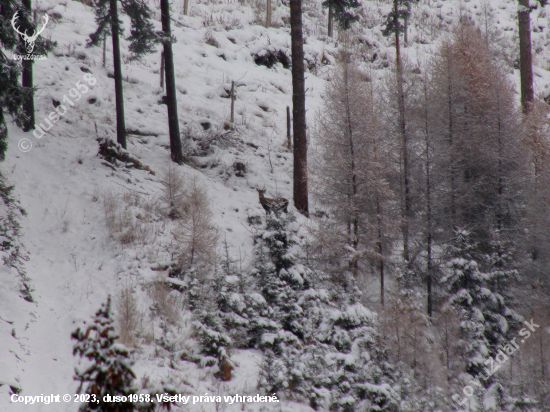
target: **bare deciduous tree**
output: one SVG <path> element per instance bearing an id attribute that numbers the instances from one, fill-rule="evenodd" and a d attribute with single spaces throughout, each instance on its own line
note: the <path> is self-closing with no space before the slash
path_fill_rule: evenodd
<path id="1" fill-rule="evenodd" d="M 325 103 L 317 118 L 317 126 L 314 133 L 317 150 L 312 157 L 312 182 L 317 199 L 327 208 L 339 224 L 332 228 L 341 231 L 340 237 L 345 236 L 345 250 L 341 256 L 347 255 L 350 271 L 357 277 L 361 262 L 367 257 L 378 263 L 383 262 L 385 258 L 383 244 L 387 243 L 388 225 L 388 214 L 392 197 L 386 178 L 386 148 L 380 137 L 376 110 L 374 106 L 373 95 L 367 82 L 348 52 L 342 52 L 339 64 L 326 88 L 324 98 Z"/>
<path id="2" fill-rule="evenodd" d="M 194 177 L 189 184 L 186 198 L 185 198 L 182 210 L 182 218 L 177 228 L 174 233 L 174 237 L 178 245 L 179 252 L 178 263 L 182 271 L 194 271 L 197 277 L 207 276 L 208 272 L 213 266 L 216 260 L 216 250 L 219 239 L 218 231 L 213 222 L 213 215 L 208 197 L 206 191 L 200 186 Z"/>
<path id="3" fill-rule="evenodd" d="M 172 219 L 176 219 L 182 217 L 182 209 L 184 205 L 184 201 L 186 194 L 186 187 L 184 178 L 177 166 L 173 165 L 169 160 L 161 171 L 160 182 L 164 188 L 163 192 L 161 196 L 161 201 L 168 206 L 168 210 L 167 215 Z"/>
<path id="4" fill-rule="evenodd" d="M 131 286 L 125 284 L 125 286 L 117 297 L 116 305 L 117 311 L 117 321 L 119 325 L 120 331 L 119 333 L 121 342 L 128 346 L 135 344 L 135 335 L 138 330 L 142 317 L 143 317 L 139 309 L 136 297 L 135 297 Z"/>

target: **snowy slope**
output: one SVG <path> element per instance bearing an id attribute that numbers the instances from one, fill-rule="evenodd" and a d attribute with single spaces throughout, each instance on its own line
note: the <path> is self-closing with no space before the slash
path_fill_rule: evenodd
<path id="1" fill-rule="evenodd" d="M 144 338 L 136 356 L 137 378 L 147 375 L 154 384 L 168 379 L 184 394 L 255 393 L 257 368 L 261 357 L 257 351 L 239 351 L 232 357 L 237 366 L 234 380 L 220 385 L 209 370 L 175 357 L 153 341 L 163 333 L 158 321 L 149 317 L 150 299 L 145 286 L 159 275 L 158 264 L 170 262 L 170 223 L 153 220 L 143 223 L 141 217 L 148 203 L 157 203 L 162 189 L 158 177 L 168 158 L 168 135 L 165 106 L 158 103 L 163 93 L 159 86 L 159 53 L 146 57 L 141 63 L 124 64 L 126 128 L 139 133 L 128 135 L 128 150 L 157 174 L 136 170 L 111 170 L 97 155 L 97 137 L 115 136 L 114 92 L 108 43 L 107 67 L 103 69 L 101 48 L 85 49 L 87 37 L 95 28 L 93 11 L 80 2 L 51 2 L 36 2 L 39 9 L 58 16 L 43 34 L 59 43 L 55 51 L 46 60 L 35 62 L 36 119 L 39 124 L 54 108 L 52 100 L 62 101 L 79 80 L 85 84 L 84 75 L 91 72 L 97 82 L 41 140 L 10 126 L 8 157 L 1 167 L 29 216 L 22 218 L 23 240 L 31 259 L 25 266 L 34 288 L 34 304 L 17 297 L 17 284 L 2 284 L 0 307 L 0 381 L 22 387 L 22 395 L 73 394 L 78 386 L 72 379 L 77 359 L 72 356 L 71 331 L 92 316 L 109 294 L 116 294 L 126 285 L 131 284 L 142 305 Z M 237 85 L 236 118 L 237 130 L 224 137 L 233 143 L 196 158 L 194 165 L 179 168 L 206 189 L 212 201 L 215 221 L 232 254 L 245 262 L 251 257 L 252 243 L 246 218 L 262 213 L 254 186 L 266 186 L 269 195 L 292 196 L 292 155 L 283 145 L 286 139 L 286 106 L 291 106 L 291 73 L 279 63 L 270 69 L 253 62 L 267 51 L 290 53 L 289 28 L 265 28 L 254 24 L 262 19 L 258 3 L 221 2 L 190 3 L 190 17 L 179 14 L 181 4 L 173 3 L 173 29 L 180 123 L 183 135 L 193 138 L 189 146 L 224 133 L 224 124 L 229 120 L 230 102 L 227 96 L 232 79 Z M 414 11 L 406 52 L 413 65 L 427 59 L 439 41 L 461 14 L 470 14 L 482 25 L 493 25 L 491 41 L 503 46 L 502 56 L 509 61 L 511 81 L 519 82 L 518 70 L 513 70 L 517 31 L 515 16 L 517 6 L 511 1 L 421 1 Z M 325 17 L 318 1 L 305 3 L 306 56 L 310 69 L 306 76 L 308 122 L 312 126 L 338 45 L 324 35 Z M 386 1 L 365 2 L 362 11 L 366 21 L 359 50 L 378 79 L 383 77 L 394 56 L 390 40 L 382 37 L 380 26 L 390 4 Z M 535 91 L 545 97 L 550 95 L 550 6 L 534 12 Z M 144 229 L 144 236 L 131 244 L 123 244 L 112 237 L 106 222 L 105 207 L 113 197 L 130 199 L 122 206 L 131 212 L 131 220 Z M 7 385 L 0 387 L 0 410 L 75 411 L 78 404 L 31 405 L 10 404 Z M 168 337 L 179 352 L 193 346 L 188 312 L 182 314 Z M 273 14 L 277 26 L 285 21 L 288 8 L 279 2 Z M 248 170 L 244 177 L 235 176 L 234 162 L 243 162 Z M 29 138 L 33 149 L 24 153 L 17 148 L 20 139 Z M 286 401 L 281 405 L 288 410 L 312 410 Z M 250 410 L 270 407 L 260 404 L 246 407 Z M 141 201 L 131 206 L 131 197 L 139 195 Z M 226 410 L 241 410 L 241 405 L 231 405 Z M 204 410 L 215 410 L 212 405 L 203 404 Z"/>

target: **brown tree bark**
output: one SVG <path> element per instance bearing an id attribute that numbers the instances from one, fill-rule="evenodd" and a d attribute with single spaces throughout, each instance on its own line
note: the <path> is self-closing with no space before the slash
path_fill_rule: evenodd
<path id="1" fill-rule="evenodd" d="M 33 60 L 22 60 L 22 86 L 26 89 L 27 93 L 23 102 L 23 111 L 26 117 L 25 123 L 23 126 L 23 131 L 29 131 L 34 129 L 35 125 L 34 95 L 33 82 Z M 30 16 L 32 13 L 31 0 L 23 0 L 22 4 Z"/>
<path id="2" fill-rule="evenodd" d="M 333 14 L 332 7 L 333 6 L 329 5 L 328 10 L 328 28 L 327 33 L 328 31 L 328 37 L 333 38 Z"/>
<path id="3" fill-rule="evenodd" d="M 180 165 L 184 160 L 182 151 L 182 147 L 179 128 L 179 121 L 177 109 L 177 102 L 175 76 L 171 36 L 170 19 L 169 0 L 161 0 L 161 17 L 163 33 L 165 37 L 163 42 L 164 54 L 164 61 L 166 88 L 166 98 L 168 113 L 168 118 L 170 141 L 171 160 Z"/>
<path id="4" fill-rule="evenodd" d="M 103 34 L 103 38 L 102 61 L 102 67 L 105 68 L 106 66 L 106 40 L 107 34 L 105 33 Z"/>
<path id="5" fill-rule="evenodd" d="M 305 94 L 304 58 L 303 43 L 302 20 L 302 0 L 290 0 L 290 7 L 291 40 L 292 60 L 293 105 L 293 123 L 294 145 L 294 168 L 293 191 L 294 203 L 299 212 L 309 217 L 308 194 L 307 167 L 307 147 L 306 124 Z"/>
<path id="6" fill-rule="evenodd" d="M 533 77 L 531 40 L 530 21 L 530 13 L 529 0 L 519 0 L 520 8 L 518 12 L 519 40 L 520 46 L 520 65 L 521 87 L 521 99 L 522 109 L 524 113 L 528 112 L 534 100 Z"/>
<path id="7" fill-rule="evenodd" d="M 271 0 L 266 0 L 266 28 L 270 28 L 271 26 L 272 7 Z"/>
<path id="8" fill-rule="evenodd" d="M 119 33 L 119 24 L 117 4 L 118 0 L 110 0 L 111 30 L 113 49 L 113 61 L 114 69 L 115 91 L 116 112 L 117 126 L 117 142 L 125 149 L 127 149 L 125 123 L 123 90 L 122 75 Z"/>

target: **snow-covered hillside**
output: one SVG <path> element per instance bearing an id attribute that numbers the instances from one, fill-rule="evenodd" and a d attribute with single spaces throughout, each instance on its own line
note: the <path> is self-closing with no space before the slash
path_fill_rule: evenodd
<path id="1" fill-rule="evenodd" d="M 58 43 L 48 58 L 34 63 L 36 123 L 46 125 L 45 119 L 79 81 L 90 88 L 47 133 L 39 139 L 10 124 L 9 147 L 1 172 L 15 188 L 13 194 L 28 214 L 20 219 L 23 242 L 30 258 L 24 265 L 32 287 L 33 303 L 20 298 L 17 277 L 3 268 L 0 286 L 0 385 L 0 411 L 76 411 L 78 403 L 23 405 L 10 402 L 10 385 L 21 390 L 22 395 L 75 394 L 78 384 L 72 379 L 79 359 L 72 356 L 71 332 L 91 318 L 110 293 L 115 296 L 129 286 L 139 301 L 141 335 L 135 357 L 137 379 L 156 385 L 166 381 L 185 394 L 255 394 L 261 354 L 255 350 L 239 350 L 231 357 L 235 367 L 233 380 L 223 383 L 213 376 L 214 370 L 182 359 L 180 353 L 193 350 L 194 342 L 190 315 L 176 291 L 166 298 L 175 309 L 174 323 L 169 329 L 151 315 L 152 289 L 174 258 L 173 232 L 175 223 L 156 214 L 164 188 L 159 180 L 169 160 L 168 123 L 159 76 L 160 52 L 123 64 L 125 109 L 129 151 L 153 171 L 110 167 L 98 154 L 97 138 L 116 136 L 115 104 L 110 42 L 107 42 L 107 65 L 102 68 L 102 48 L 85 48 L 89 34 L 96 30 L 93 9 L 75 1 L 43 0 L 33 4 L 37 10 L 48 13 L 52 20 L 42 35 Z M 265 186 L 268 195 L 292 198 L 292 152 L 286 148 L 286 106 L 292 106 L 291 72 L 279 61 L 270 68 L 260 64 L 267 54 L 290 57 L 290 35 L 287 2 L 277 1 L 273 14 L 274 28 L 261 27 L 263 2 L 226 0 L 191 2 L 189 16 L 183 16 L 180 1 L 172 3 L 174 47 L 180 126 L 190 163 L 176 168 L 207 192 L 222 242 L 226 239 L 230 254 L 245 267 L 253 256 L 253 240 L 248 218 L 264 214 L 255 188 Z M 510 80 L 519 85 L 516 1 L 462 1 L 422 0 L 413 9 L 405 53 L 412 65 L 423 64 L 461 15 L 472 15 L 509 65 Z M 306 99 L 308 123 L 312 126 L 341 43 L 326 37 L 326 12 L 318 0 L 309 0 L 304 3 L 305 49 L 308 71 L 306 75 Z M 384 78 L 395 57 L 390 39 L 383 37 L 381 27 L 390 5 L 386 0 L 362 2 L 363 27 L 352 28 L 362 39 L 357 49 L 376 80 Z M 535 92 L 545 99 L 550 96 L 550 5 L 532 12 Z M 225 410 L 274 410 L 311 411 L 309 406 L 286 400 L 279 404 L 224 405 Z M 229 128 L 230 104 L 229 93 L 232 80 L 236 84 L 235 131 Z M 181 410 L 216 410 L 214 404 L 189 405 Z M 128 58 L 127 42 L 122 40 L 123 56 Z M 19 150 L 29 144 L 21 139 L 30 139 L 30 151 Z M 155 29 L 160 30 L 159 15 L 156 11 Z M 129 32 L 129 19 L 123 16 L 124 25 Z M 158 343 L 161 337 L 168 343 L 164 348 Z M 305 224 L 306 219 L 299 216 L 298 223 Z M 157 11 L 157 2 L 149 3 Z"/>

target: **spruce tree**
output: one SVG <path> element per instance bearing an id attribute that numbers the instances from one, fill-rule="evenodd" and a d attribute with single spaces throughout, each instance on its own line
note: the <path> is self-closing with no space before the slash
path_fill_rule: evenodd
<path id="1" fill-rule="evenodd" d="M 85 358 L 90 362 L 83 371 L 76 367 L 74 379 L 80 383 L 78 392 L 91 395 L 90 401 L 81 405 L 80 412 L 93 411 L 112 412 L 133 411 L 137 408 L 133 401 L 104 402 L 104 396 L 129 396 L 137 393 L 137 389 L 134 383 L 135 375 L 131 368 L 130 351 L 123 345 L 116 343 L 118 336 L 115 332 L 114 322 L 111 312 L 111 296 L 107 300 L 96 313 L 93 321 L 78 329 L 72 333 L 71 338 L 77 341 L 73 350 L 73 354 Z"/>
<path id="2" fill-rule="evenodd" d="M 35 128 L 34 92 L 33 79 L 33 59 L 21 59 L 22 73 L 22 78 L 21 80 L 23 93 L 21 102 L 22 110 L 19 116 L 21 125 L 24 131 L 29 131 Z M 31 0 L 22 0 L 21 5 L 17 7 L 17 15 L 15 21 L 17 29 L 23 33 L 35 33 L 39 30 L 43 30 L 48 22 L 48 17 L 44 16 L 38 21 L 34 21 Z M 39 35 L 33 44 L 29 49 L 29 45 L 21 35 L 16 48 L 17 54 L 25 56 L 40 55 L 45 55 L 54 48 L 55 42 L 49 41 Z"/>
<path id="3" fill-rule="evenodd" d="M 19 127 L 24 126 L 24 118 L 20 109 L 25 96 L 25 92 L 18 79 L 21 72 L 21 68 L 18 62 L 7 57 L 5 52 L 9 51 L 13 52 L 18 43 L 17 33 L 13 29 L 11 25 L 11 20 L 17 10 L 15 2 L 8 0 L 0 0 L 0 161 L 5 160 L 5 153 L 7 149 L 7 138 L 8 134 L 5 114 L 13 115 Z"/>
<path id="4" fill-rule="evenodd" d="M 20 66 L 17 62 L 7 57 L 5 51 L 14 51 L 18 43 L 17 33 L 12 29 L 10 21 L 17 10 L 16 3 L 10 0 L 0 0 L 0 162 L 5 160 L 8 134 L 5 114 L 13 116 L 20 127 L 24 125 L 25 118 L 20 109 L 25 96 L 25 92 L 19 81 Z M 0 235 L 3 239 L 0 254 L 3 264 L 14 269 L 18 273 L 20 280 L 20 292 L 22 297 L 29 302 L 33 301 L 31 285 L 24 268 L 24 262 L 29 259 L 19 239 L 20 231 L 19 217 L 26 214 L 12 194 L 13 186 L 9 185 L 0 172 L 0 205 L 3 210 L 3 217 L 0 221 Z"/>
<path id="5" fill-rule="evenodd" d="M 328 8 L 329 17 L 328 26 L 329 27 L 328 32 L 329 37 L 333 37 L 333 21 L 336 20 L 342 30 L 346 30 L 350 28 L 351 24 L 359 20 L 359 16 L 354 13 L 350 10 L 358 8 L 360 4 L 358 0 L 325 0 L 322 4 L 323 8 Z"/>
<path id="6" fill-rule="evenodd" d="M 101 45 L 105 35 L 110 34 L 112 38 L 116 109 L 117 127 L 117 142 L 125 149 L 127 148 L 124 109 L 122 67 L 119 36 L 123 33 L 122 23 L 118 16 L 118 6 L 120 1 L 123 10 L 132 20 L 131 36 L 127 39 L 132 42 L 129 48 L 133 54 L 132 58 L 138 58 L 144 54 L 154 51 L 153 45 L 158 37 L 153 30 L 153 25 L 149 22 L 150 16 L 150 11 L 147 5 L 141 0 L 96 0 L 95 5 L 96 22 L 98 26 L 95 32 L 91 34 L 88 43 L 88 47 Z"/>
<path id="7" fill-rule="evenodd" d="M 479 263 L 480 258 L 478 246 L 472 240 L 468 231 L 464 230 L 457 230 L 449 255 L 453 257 L 448 262 L 448 271 L 440 280 L 448 294 L 446 304 L 453 308 L 459 316 L 467 363 L 466 371 L 474 377 L 483 370 L 488 356 L 495 356 L 497 348 L 505 344 L 509 331 L 519 322 L 520 318 L 513 310 L 509 309 L 503 296 L 491 290 L 490 276 L 481 271 Z M 488 376 L 484 383 L 490 382 Z"/>
<path id="8" fill-rule="evenodd" d="M 356 405 L 371 404 L 383 412 L 397 409 L 399 395 L 394 391 L 395 377 L 379 340 L 375 315 L 360 303 L 357 293 L 339 296 L 329 291 L 331 285 L 324 276 L 299 262 L 302 241 L 297 235 L 298 226 L 292 214 L 281 214 L 266 215 L 265 227 L 259 230 L 255 237 L 256 262 L 252 273 L 256 279 L 255 288 L 260 291 L 268 306 L 265 316 L 269 321 L 264 328 L 259 345 L 265 354 L 260 373 L 260 387 L 267 391 L 278 389 L 309 402 L 311 406 L 338 411 L 352 410 Z"/>

